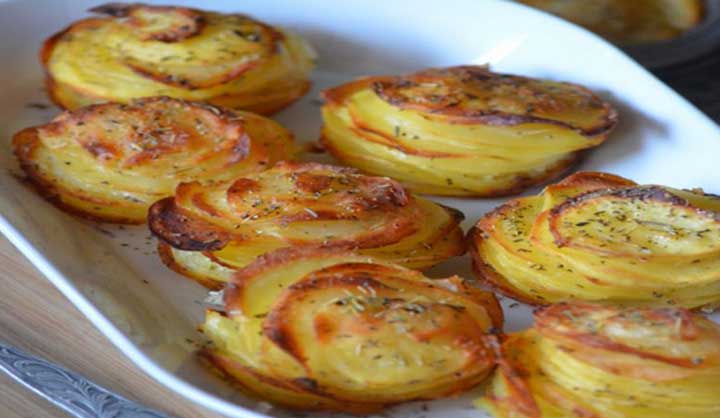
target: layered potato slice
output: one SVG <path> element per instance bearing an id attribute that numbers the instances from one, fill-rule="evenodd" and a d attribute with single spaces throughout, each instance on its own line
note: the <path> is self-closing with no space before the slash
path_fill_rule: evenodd
<path id="1" fill-rule="evenodd" d="M 597 305 L 564 303 L 545 308 L 535 313 L 535 325 L 531 329 L 508 336 L 502 347 L 502 359 L 485 396 L 477 405 L 487 410 L 496 418 L 638 418 L 713 418 L 720 415 L 720 326 L 703 317 L 681 308 L 623 308 Z"/>
<path id="2" fill-rule="evenodd" d="M 172 195 L 179 183 L 193 181 L 221 181 L 263 169 L 292 155 L 292 135 L 273 120 L 245 112 L 233 112 L 204 104 L 162 97 L 135 100 L 129 104 L 98 104 L 63 113 L 47 124 L 22 130 L 13 137 L 13 148 L 23 170 L 42 195 L 61 208 L 88 218 L 118 223 L 143 223 L 150 205 L 160 199 Z"/>
<path id="3" fill-rule="evenodd" d="M 577 24 L 581 25 L 615 43 L 625 45 L 669 40 L 676 37 L 698 25 L 704 17 L 704 0 L 596 0 L 588 2 L 561 0 L 516 0 L 529 5 L 547 11 Z"/>
<path id="4" fill-rule="evenodd" d="M 71 109 L 102 101 L 128 102 L 135 98 L 161 95 L 190 100 L 206 101 L 216 105 L 268 114 L 278 111 L 304 94 L 309 88 L 309 75 L 314 66 L 315 53 L 306 41 L 295 35 L 240 14 L 223 14 L 182 7 L 112 3 L 89 10 L 105 16 L 88 18 L 76 22 L 47 40 L 40 53 L 46 72 L 47 87 L 52 99 L 61 107 Z"/>
<path id="5" fill-rule="evenodd" d="M 675 305 L 690 308 L 714 308 L 720 304 L 720 197 L 697 190 L 681 190 L 655 185 L 638 185 L 626 179 L 603 173 L 581 172 L 545 189 L 540 195 L 515 199 L 485 215 L 469 233 L 475 270 L 479 278 L 514 298 L 531 303 L 541 304 L 572 300 L 589 300 L 630 305 L 667 306 Z"/>
<path id="6" fill-rule="evenodd" d="M 233 269 L 244 267 L 261 255 L 284 247 L 345 248 L 355 250 L 361 254 L 395 262 L 411 268 L 426 268 L 466 251 L 459 223 L 463 218 L 462 213 L 408 193 L 400 184 L 388 178 L 365 176 L 353 169 L 315 163 L 281 162 L 269 170 L 209 186 L 193 183 L 179 184 L 174 198 L 162 199 L 151 207 L 149 218 L 150 229 L 161 240 L 159 251 L 164 262 L 177 272 L 196 279 L 208 287 L 219 288 L 233 275 Z"/>
<path id="7" fill-rule="evenodd" d="M 340 161 L 370 173 L 391 176 L 417 192 L 441 195 L 470 196 L 496 196 L 516 193 L 527 187 L 557 176 L 577 160 L 581 151 L 601 144 L 618 121 L 616 112 L 610 105 L 582 86 L 571 84 L 496 73 L 483 66 L 459 66 L 424 70 L 413 74 L 364 78 L 324 91 L 322 143 Z"/>
<path id="8" fill-rule="evenodd" d="M 454 395 L 471 388 L 486 378 L 494 367 L 498 345 L 497 334 L 502 326 L 502 313 L 494 294 L 477 289 L 457 276 L 444 279 L 428 279 L 419 272 L 365 256 L 347 253 L 342 250 L 294 247 L 282 249 L 260 257 L 250 265 L 235 272 L 232 283 L 224 291 L 224 312 L 208 311 L 202 329 L 212 344 L 202 352 L 215 366 L 252 394 L 286 407 L 307 410 L 327 410 L 358 413 L 368 413 L 396 403 Z"/>

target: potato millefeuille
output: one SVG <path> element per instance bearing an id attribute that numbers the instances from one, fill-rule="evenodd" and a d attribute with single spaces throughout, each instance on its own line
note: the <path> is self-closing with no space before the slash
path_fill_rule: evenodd
<path id="1" fill-rule="evenodd" d="M 720 325 L 682 308 L 624 308 L 585 304 L 557 304 L 535 312 L 535 326 L 530 329 L 510 336 L 503 342 L 501 360 L 486 394 L 477 404 L 497 418 L 713 418 L 720 416 Z"/>
<path id="2" fill-rule="evenodd" d="M 388 260 L 413 268 L 426 268 L 465 251 L 462 229 L 458 226 L 463 217 L 460 212 L 409 194 L 396 182 L 388 178 L 365 176 L 353 169 L 315 163 L 281 162 L 267 171 L 237 178 L 208 187 L 197 183 L 179 184 L 174 198 L 163 199 L 152 206 L 149 216 L 150 229 L 160 239 L 159 252 L 165 263 L 175 270 L 212 288 L 220 288 L 236 268 L 245 266 L 261 255 L 280 248 L 295 246 L 319 247 L 339 247 L 357 250 L 361 253 Z"/>
<path id="3" fill-rule="evenodd" d="M 61 114 L 48 124 L 24 129 L 13 137 L 13 148 L 22 168 L 30 180 L 44 196 L 62 208 L 83 216 L 109 222 L 144 223 L 150 205 L 163 197 L 172 196 L 178 183 L 192 181 L 220 181 L 263 169 L 281 159 L 288 159 L 292 152 L 292 135 L 274 121 L 251 113 L 226 111 L 209 105 L 162 97 L 135 100 L 129 104 L 110 103 L 93 105 Z"/>
<path id="4" fill-rule="evenodd" d="M 720 197 L 704 193 L 700 190 L 681 190 L 655 185 L 639 185 L 627 179 L 603 173 L 581 172 L 570 176 L 557 184 L 549 186 L 539 195 L 514 199 L 485 215 L 470 232 L 470 247 L 478 277 L 512 297 L 531 303 L 541 304 L 572 300 L 591 300 L 630 305 L 679 306 L 690 308 L 713 308 L 720 304 Z"/>
<path id="5" fill-rule="evenodd" d="M 473 287 L 457 276 L 431 280 L 416 271 L 363 256 L 336 250 L 321 250 L 295 247 L 283 249 L 260 257 L 253 263 L 237 272 L 224 292 L 224 313 L 208 310 L 202 330 L 212 343 L 203 353 L 214 365 L 251 393 L 277 404 L 296 409 L 368 413 L 396 403 L 454 395 L 473 387 L 486 378 L 494 367 L 498 345 L 496 333 L 502 328 L 502 312 L 493 294 Z"/>
<path id="6" fill-rule="evenodd" d="M 578 85 L 496 73 L 483 66 L 460 66 L 447 68 L 430 69 L 407 75 L 364 78 L 324 91 L 322 144 L 340 161 L 370 173 L 391 176 L 417 192 L 441 195 L 494 196 L 511 194 L 559 175 L 578 159 L 581 151 L 601 144 L 616 124 L 617 117 L 614 109 L 586 88 Z"/>
<path id="7" fill-rule="evenodd" d="M 189 100 L 206 101 L 216 105 L 268 114 L 278 111 L 304 94 L 310 86 L 308 78 L 314 66 L 315 52 L 302 38 L 240 14 L 222 14 L 181 7 L 113 3 L 96 7 L 90 10 L 107 16 L 89 18 L 76 22 L 47 40 L 41 51 L 41 60 L 46 72 L 47 87 L 52 99 L 61 107 L 72 109 L 89 104 L 106 101 L 127 102 L 136 98 L 162 95 Z"/>
<path id="8" fill-rule="evenodd" d="M 625 45 L 669 40 L 676 37 L 698 25 L 704 19 L 704 0 L 597 0 L 590 2 L 582 2 L 562 0 L 517 0 L 523 3 L 552 13 L 585 27 L 618 44 Z"/>

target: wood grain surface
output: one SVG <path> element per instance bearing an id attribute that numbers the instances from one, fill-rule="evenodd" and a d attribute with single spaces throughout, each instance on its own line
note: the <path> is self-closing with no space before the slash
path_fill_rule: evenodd
<path id="1" fill-rule="evenodd" d="M 39 355 L 79 373 L 101 385 L 131 399 L 179 418 L 222 418 L 218 414 L 196 405 L 163 387 L 141 371 L 128 360 L 57 290 L 4 238 L 0 236 L 0 320 L 0 339 L 29 353 Z M 0 372 L 0 418 L 65 418 L 66 414 L 13 381 L 7 376 Z"/>

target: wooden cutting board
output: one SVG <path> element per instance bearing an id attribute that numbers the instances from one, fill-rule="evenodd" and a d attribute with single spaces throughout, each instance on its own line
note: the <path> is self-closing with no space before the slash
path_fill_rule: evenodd
<path id="1" fill-rule="evenodd" d="M 101 385 L 131 399 L 179 418 L 221 418 L 220 415 L 198 406 L 163 387 L 137 368 L 128 360 L 49 282 L 0 234 L 0 323 L 0 339 L 29 353 L 39 355 L 79 373 Z M 0 417 L 5 418 L 65 418 L 66 414 L 49 403 L 18 384 L 0 371 Z"/>

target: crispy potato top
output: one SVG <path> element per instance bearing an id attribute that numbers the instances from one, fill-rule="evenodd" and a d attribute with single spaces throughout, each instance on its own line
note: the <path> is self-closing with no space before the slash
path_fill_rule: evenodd
<path id="1" fill-rule="evenodd" d="M 628 308 L 619 310 L 613 307 L 578 304 L 557 304 L 539 311 L 535 316 L 535 328 L 541 336 L 559 341 L 569 346 L 577 346 L 581 349 L 603 350 L 619 354 L 621 356 L 611 358 L 602 356 L 585 356 L 585 361 L 599 368 L 628 374 L 632 373 L 643 378 L 660 380 L 671 377 L 678 378 L 677 373 L 671 376 L 664 374 L 659 366 L 640 371 L 621 368 L 631 357 L 686 369 L 704 369 L 720 367 L 720 327 L 705 318 L 683 309 L 667 308 L 658 309 Z M 685 376 L 687 372 L 681 371 L 678 375 Z"/>
<path id="2" fill-rule="evenodd" d="M 41 59 L 47 71 L 50 94 L 62 106 L 72 108 L 95 101 L 108 100 L 125 102 L 134 98 L 162 95 L 194 100 L 206 100 L 215 104 L 267 113 L 294 99 L 308 88 L 307 76 L 313 65 L 314 51 L 300 39 L 242 14 L 223 14 L 182 7 L 113 3 L 93 8 L 89 11 L 107 16 L 89 18 L 77 22 L 47 40 L 41 51 Z"/>
<path id="3" fill-rule="evenodd" d="M 497 196 L 517 193 L 523 189 L 557 176 L 577 161 L 583 151 L 602 144 L 617 123 L 617 113 L 611 105 L 586 88 L 575 84 L 497 73 L 484 66 L 459 66 L 446 68 L 431 68 L 411 74 L 362 78 L 324 91 L 322 144 L 339 160 L 370 173 L 391 176 L 413 190 L 421 193 L 466 196 Z"/>
<path id="4" fill-rule="evenodd" d="M 646 186 L 612 190 L 602 190 L 573 197 L 552 208 L 549 217 L 549 227 L 557 245 L 593 251 L 619 257 L 671 256 L 701 255 L 720 251 L 720 212 L 706 210 L 692 205 L 688 201 L 666 189 L 658 186 Z M 627 221 L 633 222 L 626 228 L 618 227 L 617 223 Z"/>
<path id="5" fill-rule="evenodd" d="M 205 18 L 201 11 L 189 8 L 170 6 L 154 6 L 142 4 L 110 3 L 92 8 L 88 11 L 122 19 L 122 23 L 137 33 L 142 40 L 155 40 L 165 42 L 177 42 L 198 34 L 206 22 Z"/>
<path id="6" fill-rule="evenodd" d="M 177 184 L 188 181 L 221 181 L 236 175 L 259 170 L 290 154 L 291 135 L 275 122 L 250 113 L 235 113 L 208 105 L 161 97 L 137 100 L 130 104 L 99 104 L 64 113 L 45 125 L 29 128 L 16 134 L 13 144 L 21 165 L 32 181 L 48 195 L 84 214 L 103 219 L 124 218 L 133 222 L 143 222 L 148 206 L 156 200 L 172 194 Z M 117 211 L 109 206 L 119 204 Z M 99 207 L 96 211 L 88 206 Z"/>
<path id="7" fill-rule="evenodd" d="M 603 301 L 634 305 L 678 305 L 691 308 L 716 306 L 720 299 L 720 197 L 697 190 L 680 190 L 658 185 L 638 185 L 626 179 L 602 173 L 581 172 L 545 189 L 540 195 L 512 200 L 484 216 L 470 234 L 472 251 L 478 276 L 514 297 L 533 303 L 549 303 L 576 299 Z"/>
<path id="8" fill-rule="evenodd" d="M 412 270 L 335 250 L 315 251 L 295 248 L 282 250 L 264 256 L 235 275 L 234 284 L 225 290 L 225 315 L 209 312 L 203 329 L 214 344 L 206 354 L 226 372 L 244 382 L 249 390 L 272 401 L 298 408 L 342 410 L 377 410 L 387 405 L 414 399 L 425 399 L 445 396 L 465 390 L 482 380 L 494 366 L 496 337 L 492 334 L 502 326 L 502 313 L 493 295 L 474 288 L 458 277 L 431 280 Z M 278 380 L 274 386 L 293 391 L 296 397 L 273 398 L 273 392 L 247 380 L 248 371 Z M 242 343 L 237 345 L 239 334 L 255 336 Z M 316 404 L 299 395 L 320 397 Z"/>
<path id="9" fill-rule="evenodd" d="M 281 162 L 269 170 L 207 187 L 194 182 L 178 185 L 175 197 L 159 201 L 150 210 L 149 225 L 155 234 L 173 247 L 183 250 L 219 250 L 231 242 L 241 245 L 249 245 L 254 241 L 282 240 L 285 244 L 362 248 L 378 247 L 395 243 L 416 233 L 426 226 L 429 216 L 441 216 L 456 227 L 462 215 L 450 209 L 434 210 L 436 205 L 408 194 L 399 184 L 388 178 L 365 176 L 353 169 L 314 163 Z"/>
<path id="10" fill-rule="evenodd" d="M 413 110 L 432 115 L 442 116 L 456 123 L 499 125 L 514 125 L 534 122 L 559 124 L 579 131 L 588 136 L 603 133 L 614 127 L 617 117 L 615 110 L 589 90 L 579 85 L 491 72 L 487 66 L 458 66 L 445 68 L 432 68 L 415 73 L 392 77 L 379 77 L 358 81 L 356 90 L 343 86 L 328 90 L 323 95 L 331 102 L 338 102 L 347 99 L 356 91 L 368 85 L 376 95 L 397 108 Z"/>

